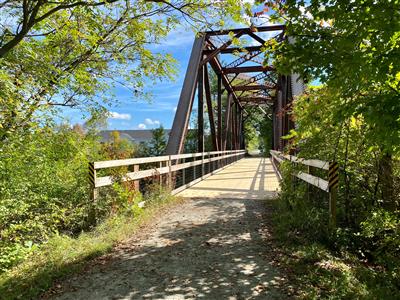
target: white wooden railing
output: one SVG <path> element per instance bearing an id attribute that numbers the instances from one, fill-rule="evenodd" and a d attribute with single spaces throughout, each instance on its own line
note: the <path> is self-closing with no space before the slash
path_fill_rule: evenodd
<path id="1" fill-rule="evenodd" d="M 307 166 L 307 172 L 300 171 L 292 173 L 291 175 L 302 180 L 308 184 L 316 187 L 325 192 L 329 193 L 329 201 L 330 223 L 334 226 L 336 226 L 336 210 L 337 192 L 339 185 L 339 165 L 335 162 L 329 162 L 316 159 L 305 159 L 296 157 L 296 156 L 284 154 L 281 152 L 273 150 L 270 151 L 271 159 L 275 169 L 279 173 L 279 177 L 283 178 L 279 167 L 282 161 L 289 161 L 295 164 L 299 164 Z M 322 169 L 328 171 L 327 178 L 328 180 L 318 177 L 312 174 L 312 168 Z"/>
<path id="2" fill-rule="evenodd" d="M 175 194 L 200 181 L 211 175 L 230 164 L 231 164 L 244 157 L 246 150 L 231 150 L 229 151 L 220 151 L 172 155 L 115 160 L 93 162 L 89 163 L 89 175 L 91 186 L 91 196 L 94 201 L 97 197 L 99 188 L 111 185 L 117 180 L 122 181 L 135 181 L 137 189 L 140 189 L 140 180 L 158 178 L 158 183 L 163 184 L 165 180 L 165 185 L 172 190 L 172 193 Z M 99 170 L 117 168 L 119 167 L 127 167 L 133 169 L 123 174 L 118 179 L 111 175 L 101 176 L 98 175 Z"/>

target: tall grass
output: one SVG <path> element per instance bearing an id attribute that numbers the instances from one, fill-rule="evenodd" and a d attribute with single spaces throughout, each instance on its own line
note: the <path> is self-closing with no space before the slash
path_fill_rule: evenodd
<path id="1" fill-rule="evenodd" d="M 30 299 L 38 297 L 39 295 L 50 288 L 56 280 L 62 279 L 82 269 L 92 259 L 111 251 L 116 244 L 135 234 L 139 228 L 143 226 L 150 221 L 161 211 L 168 206 L 178 203 L 181 200 L 170 195 L 167 191 L 155 193 L 151 193 L 145 196 L 145 200 L 148 205 L 142 209 L 135 209 L 134 214 L 127 213 L 110 217 L 96 227 L 93 231 L 83 233 L 76 237 L 64 235 L 56 235 L 50 238 L 47 242 L 31 253 L 29 257 L 22 263 L 8 271 L 0 275 L 0 299 L 4 300 L 19 299 Z"/>

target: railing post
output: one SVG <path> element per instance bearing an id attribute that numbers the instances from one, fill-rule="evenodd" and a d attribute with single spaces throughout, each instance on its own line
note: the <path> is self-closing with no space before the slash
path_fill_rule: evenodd
<path id="1" fill-rule="evenodd" d="M 172 189 L 172 170 L 171 170 L 172 168 L 171 155 L 169 155 L 168 164 L 168 169 L 169 167 L 168 174 L 168 188 L 171 189 Z"/>
<path id="2" fill-rule="evenodd" d="M 96 188 L 96 171 L 94 167 L 94 162 L 89 162 L 89 171 L 90 189 L 90 199 L 94 202 L 97 200 L 98 192 Z"/>
<path id="3" fill-rule="evenodd" d="M 339 181 L 339 166 L 337 162 L 330 162 L 329 165 L 328 180 L 329 178 L 329 206 L 330 220 L 330 224 L 332 227 L 336 227 L 336 206 L 338 189 Z"/>
<path id="4" fill-rule="evenodd" d="M 194 165 L 193 166 L 193 180 L 197 179 L 196 176 L 196 167 L 198 166 Z M 197 159 L 196 157 L 193 157 L 193 163 L 196 163 Z"/>
<path id="5" fill-rule="evenodd" d="M 201 168 L 201 177 L 203 180 L 204 172 L 204 152 L 202 152 L 201 161 L 202 159 Z"/>
<path id="6" fill-rule="evenodd" d="M 159 179 L 160 191 L 162 190 L 163 184 L 163 177 L 161 173 L 159 175 Z M 163 163 L 161 160 L 159 163 L 159 168 L 161 169 L 163 167 Z"/>
<path id="7" fill-rule="evenodd" d="M 95 205 L 98 195 L 98 191 L 96 188 L 96 171 L 94 167 L 94 162 L 89 162 L 89 172 L 90 190 L 90 194 L 89 196 L 91 201 L 91 205 L 92 205 L 89 212 L 89 222 L 91 222 L 91 224 L 96 224 L 96 210 Z"/>
<path id="8" fill-rule="evenodd" d="M 186 179 L 186 168 L 183 168 L 182 171 L 182 185 L 185 185 Z M 183 159 L 183 163 L 186 163 L 186 159 L 184 157 Z"/>
<path id="9" fill-rule="evenodd" d="M 212 172 L 212 167 L 211 156 L 210 152 L 208 152 L 208 174 Z"/>
<path id="10" fill-rule="evenodd" d="M 140 182 L 139 180 L 135 180 L 134 183 L 134 187 L 135 191 L 139 191 L 140 189 Z M 133 171 L 136 172 L 138 172 L 140 168 L 139 165 L 134 165 L 133 167 Z"/>

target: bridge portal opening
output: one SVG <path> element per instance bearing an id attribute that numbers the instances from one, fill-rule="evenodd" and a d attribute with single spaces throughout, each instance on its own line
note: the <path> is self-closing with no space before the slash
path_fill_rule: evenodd
<path id="1" fill-rule="evenodd" d="M 290 116 L 290 107 L 294 95 L 303 90 L 303 82 L 294 74 L 288 75 L 278 74 L 273 64 L 273 59 L 266 51 L 268 44 L 272 42 L 283 42 L 286 38 L 284 25 L 276 25 L 203 32 L 198 34 L 194 42 L 182 89 L 166 151 L 169 155 L 187 152 L 220 151 L 245 149 L 246 142 L 245 131 L 246 122 L 254 121 L 254 117 L 270 119 L 269 138 L 264 141 L 270 143 L 270 149 L 281 150 L 285 147 L 287 142 L 281 138 L 294 128 L 294 124 Z M 258 134 L 269 134 L 265 131 L 257 129 Z"/>

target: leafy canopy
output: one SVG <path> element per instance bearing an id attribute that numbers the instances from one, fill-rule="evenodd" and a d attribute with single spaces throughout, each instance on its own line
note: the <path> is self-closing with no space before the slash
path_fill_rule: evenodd
<path id="1" fill-rule="evenodd" d="M 198 30 L 216 24 L 221 25 L 225 19 L 231 17 L 235 20 L 239 20 L 242 9 L 242 3 L 234 0 L 214 1 L 175 0 L 170 2 L 162 0 L 93 0 L 79 1 L 65 0 L 61 1 L 33 0 L 16 1 L 4 0 L 0 2 L 2 17 L 0 21 L 0 94 L 0 139 L 4 139 L 17 129 L 25 129 L 30 127 L 35 116 L 43 118 L 41 112 L 60 106 L 78 106 L 86 108 L 97 106 L 101 103 L 110 103 L 112 99 L 111 88 L 117 84 L 123 84 L 135 94 L 143 94 L 144 79 L 159 80 L 170 79 L 175 75 L 174 60 L 169 54 L 151 51 L 149 46 L 158 43 L 183 20 Z"/>
<path id="2" fill-rule="evenodd" d="M 267 5 L 271 6 L 275 11 L 272 19 L 284 22 L 287 26 L 286 33 L 289 38 L 282 44 L 269 45 L 270 52 L 275 54 L 277 69 L 284 74 L 299 73 L 310 80 L 317 79 L 335 94 L 338 102 L 332 107 L 336 112 L 334 121 L 338 123 L 353 115 L 362 116 L 368 125 L 372 129 L 369 133 L 371 138 L 389 153 L 399 150 L 400 137 L 400 1 L 387 0 L 379 1 L 366 0 L 362 1 L 336 1 L 320 0 L 311 2 L 289 0 L 287 1 L 268 1 Z"/>

